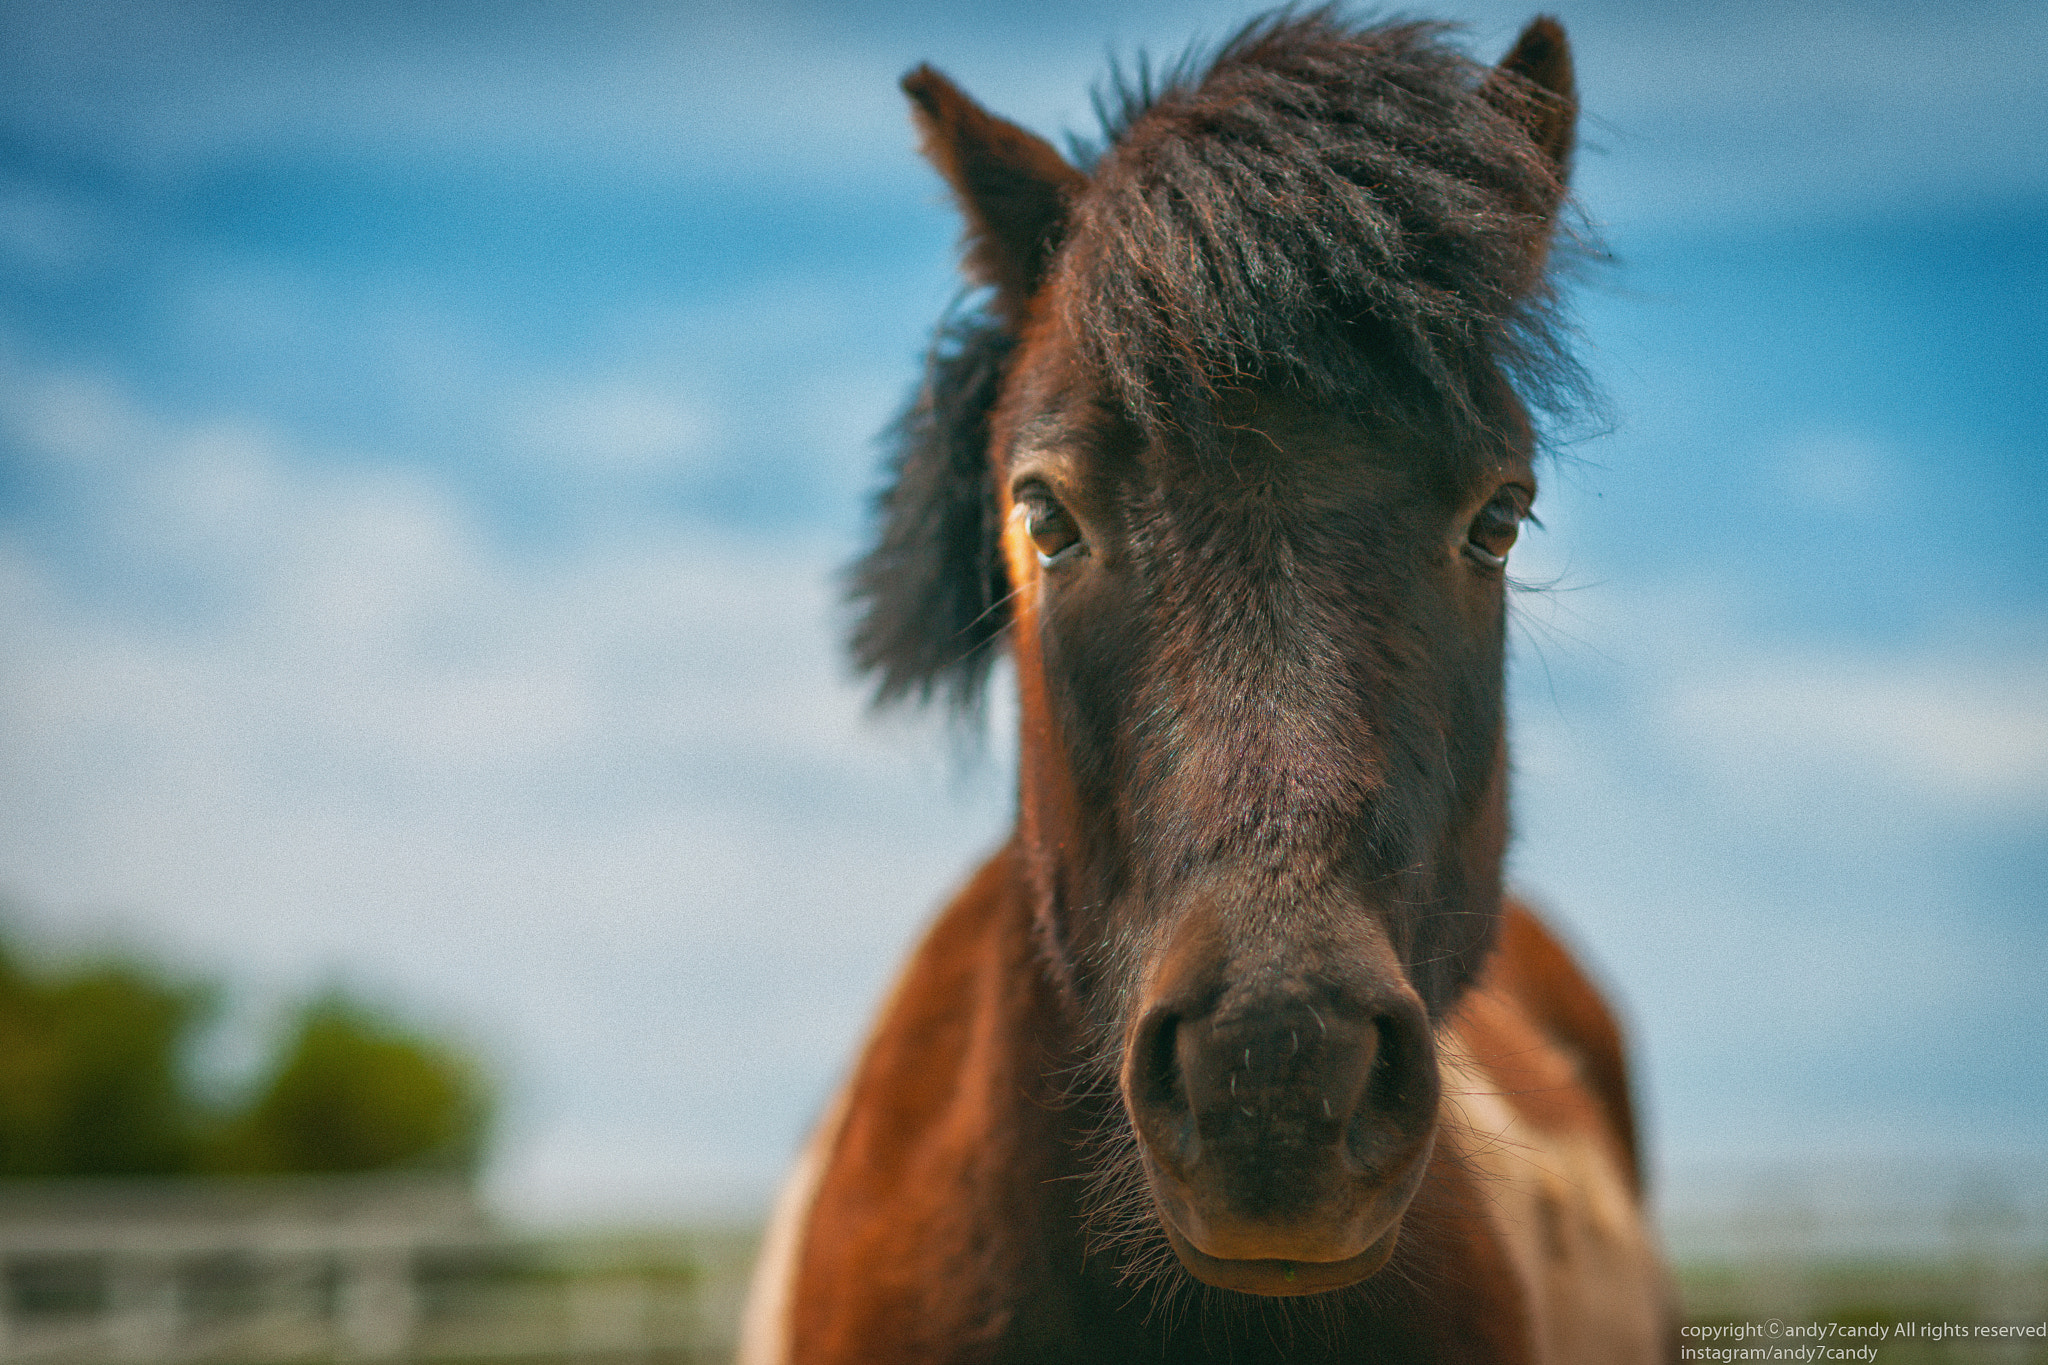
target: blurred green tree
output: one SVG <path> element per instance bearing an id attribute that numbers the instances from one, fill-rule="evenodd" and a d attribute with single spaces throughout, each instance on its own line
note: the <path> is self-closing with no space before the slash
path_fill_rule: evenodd
<path id="1" fill-rule="evenodd" d="M 11 946 L 0 920 L 0 1177 L 342 1172 L 405 1168 L 474 1174 L 484 1150 L 491 1110 L 489 1089 L 478 1069 L 457 1049 L 421 1036 L 335 991 L 316 998 L 296 1012 L 269 1068 L 235 1105 L 208 1102 L 190 1074 L 191 1045 L 217 1004 L 217 992 L 133 959 L 109 958 L 61 970 L 31 969 Z"/>
<path id="2" fill-rule="evenodd" d="M 184 1082 L 184 1060 L 193 1031 L 211 1012 L 213 993 L 201 987 L 167 981 L 134 964 L 107 961 L 52 980 L 29 973 L 0 942 L 0 1175 L 168 1174 L 190 1169 L 198 1149 L 206 1116 L 193 1105 Z"/>
<path id="3" fill-rule="evenodd" d="M 213 1146 L 208 1164 L 216 1170 L 242 1172 L 340 1172 L 398 1168 L 431 1169 L 473 1173 L 482 1153 L 490 1113 L 486 1089 L 474 1068 L 451 1050 L 409 1033 L 339 994 L 329 993 L 304 1007 L 271 1075 L 246 1111 L 227 1122 Z"/>

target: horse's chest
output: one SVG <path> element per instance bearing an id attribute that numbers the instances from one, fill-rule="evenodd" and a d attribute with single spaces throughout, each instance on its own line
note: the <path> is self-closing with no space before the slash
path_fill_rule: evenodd
<path id="1" fill-rule="evenodd" d="M 1612 1141 L 1598 1128 L 1569 1123 L 1570 1105 L 1556 1103 L 1555 1089 L 1530 1104 L 1544 1083 L 1523 1052 L 1507 1065 L 1483 1065 L 1454 1043 L 1444 1055 L 1445 1130 L 1443 1137 L 1474 1176 L 1483 1223 L 1500 1244 L 1523 1291 L 1531 1365 L 1621 1365 L 1662 1359 L 1671 1290 L 1628 1177 Z"/>

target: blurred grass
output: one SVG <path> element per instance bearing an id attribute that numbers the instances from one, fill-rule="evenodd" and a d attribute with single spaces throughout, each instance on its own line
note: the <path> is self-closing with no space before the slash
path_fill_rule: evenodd
<path id="1" fill-rule="evenodd" d="M 2006 1365 L 2048 1365 L 2048 1340 L 1936 1339 L 1900 1335 L 1899 1324 L 1959 1324 L 1972 1330 L 1979 1325 L 2041 1325 L 2048 1321 L 2048 1257 L 1994 1259 L 1966 1256 L 1925 1259 L 1844 1258 L 1802 1262 L 1776 1258 L 1748 1262 L 1721 1260 L 1683 1264 L 1676 1269 L 1689 1325 L 1729 1328 L 1776 1321 L 1785 1326 L 1824 1323 L 1893 1329 L 1876 1351 L 1879 1365 Z M 1751 1339 L 1762 1344 L 1798 1344 L 1807 1339 L 1782 1336 Z M 1832 1346 L 1859 1346 L 1870 1339 L 1850 1336 L 1825 1343 Z M 1721 1344 L 1747 1344 L 1724 1338 Z"/>

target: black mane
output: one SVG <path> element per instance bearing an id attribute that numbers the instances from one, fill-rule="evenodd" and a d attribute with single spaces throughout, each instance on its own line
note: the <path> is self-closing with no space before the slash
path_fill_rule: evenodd
<path id="1" fill-rule="evenodd" d="M 1542 98 L 1522 85 L 1485 84 L 1490 71 L 1447 43 L 1448 25 L 1408 22 L 1358 29 L 1325 9 L 1258 20 L 1225 44 L 1197 79 L 1197 63 L 1183 58 L 1155 93 L 1143 67 L 1101 99 L 1107 144 L 1071 217 L 1052 289 L 1064 321 L 1143 427 L 1167 425 L 1199 443 L 1218 386 L 1239 382 L 1288 383 L 1373 421 L 1470 431 L 1498 417 L 1487 376 L 1502 370 L 1538 408 L 1578 389 L 1544 275 L 1542 246 L 1565 191 L 1560 174 L 1516 120 L 1514 102 Z"/>
<path id="2" fill-rule="evenodd" d="M 857 668 L 876 675 L 875 701 L 879 706 L 910 699 L 926 704 L 941 694 L 956 712 L 973 712 L 1009 617 L 1002 602 L 1007 588 L 998 546 L 1001 530 L 989 454 L 989 421 L 1016 338 L 987 312 L 973 311 L 943 321 L 927 357 L 925 374 L 909 405 L 883 435 L 891 451 L 886 488 L 876 499 L 878 542 L 848 570 L 849 599 L 861 613 L 848 644 Z"/>

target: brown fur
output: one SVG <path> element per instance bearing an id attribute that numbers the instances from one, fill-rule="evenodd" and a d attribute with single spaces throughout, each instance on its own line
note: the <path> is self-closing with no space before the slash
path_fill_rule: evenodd
<path id="1" fill-rule="evenodd" d="M 1533 913 L 1523 910 L 1505 918 L 1501 948 L 1491 970 L 1500 988 L 1514 996 L 1522 1011 L 1543 1031 L 1549 1044 L 1573 1064 L 1565 1083 L 1573 1089 L 1583 1088 L 1600 1107 L 1600 1117 L 1613 1135 L 1634 1187 L 1641 1190 L 1642 1173 L 1634 1107 L 1627 1079 L 1627 1062 L 1621 1029 L 1596 988 L 1560 942 Z"/>

